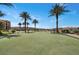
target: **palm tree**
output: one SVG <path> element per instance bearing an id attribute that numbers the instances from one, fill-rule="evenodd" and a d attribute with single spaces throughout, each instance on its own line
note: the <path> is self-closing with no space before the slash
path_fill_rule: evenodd
<path id="1" fill-rule="evenodd" d="M 26 23 L 27 27 L 26 25 L 27 29 L 28 33 L 29 31 L 29 26 L 28 28 L 29 23 L 27 21 Z M 22 24 L 25 25 L 25 23 Z"/>
<path id="2" fill-rule="evenodd" d="M 36 31 L 36 25 L 38 22 L 35 18 L 32 23 L 34 24 L 35 29 Z"/>
<path id="3" fill-rule="evenodd" d="M 1 11 L 0 12 L 0 17 L 2 17 L 6 15 Z"/>
<path id="4" fill-rule="evenodd" d="M 58 4 L 54 4 L 56 5 L 50 10 L 50 15 L 48 16 L 55 16 L 56 18 L 56 32 L 59 33 L 58 26 L 58 20 L 59 16 L 66 12 L 68 12 L 70 11 L 65 9 L 66 7 L 66 6 Z"/>
<path id="5" fill-rule="evenodd" d="M 27 30 L 28 28 L 29 23 L 27 22 L 26 21 L 27 26 Z"/>
<path id="6" fill-rule="evenodd" d="M 9 7 L 13 7 L 13 4 L 11 3 L 0 3 L 0 5 L 4 5 Z M 2 12 L 1 10 L 0 13 L 0 17 L 4 16 L 6 14 L 2 13 Z"/>
<path id="7" fill-rule="evenodd" d="M 13 7 L 13 4 L 11 3 L 0 3 L 0 5 L 4 5 L 9 7 Z M 0 13 L 0 17 L 4 16 L 6 14 L 2 13 L 2 12 L 1 10 Z"/>
<path id="8" fill-rule="evenodd" d="M 26 21 L 27 26 L 27 30 L 29 34 L 29 26 L 28 28 L 29 23 L 27 22 Z"/>
<path id="9" fill-rule="evenodd" d="M 21 25 L 23 24 L 19 23 L 18 23 L 20 31 L 21 29 Z"/>
<path id="10" fill-rule="evenodd" d="M 23 12 L 20 14 L 20 18 L 21 16 L 24 20 L 24 23 L 25 27 L 24 25 L 25 31 L 26 34 L 26 27 L 27 23 L 26 25 L 28 19 L 31 19 L 30 16 L 27 12 Z"/>

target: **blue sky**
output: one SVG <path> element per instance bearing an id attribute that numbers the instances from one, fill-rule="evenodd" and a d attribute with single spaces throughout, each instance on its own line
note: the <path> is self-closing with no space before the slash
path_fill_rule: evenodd
<path id="1" fill-rule="evenodd" d="M 51 17 L 47 17 L 49 16 L 49 12 L 52 7 L 53 4 L 51 3 L 27 3 L 29 4 L 25 3 L 17 3 L 13 5 L 15 6 L 15 8 L 11 8 L 4 6 L 1 5 L 0 8 L 0 10 L 4 12 L 6 15 L 5 16 L 0 18 L 1 19 L 6 19 L 10 21 L 11 22 L 11 26 L 14 26 L 12 27 L 17 26 L 18 26 L 18 23 L 21 22 L 22 24 L 23 21 L 21 17 L 19 17 L 19 14 L 24 11 L 27 11 L 30 15 L 32 19 L 36 19 L 40 22 L 37 24 L 37 27 L 44 28 L 55 28 L 56 24 L 55 26 L 56 22 L 55 24 L 56 19 L 55 21 L 55 16 Z M 66 13 L 63 15 L 59 17 L 59 27 L 72 27 L 79 26 L 79 4 L 64 4 L 68 7 L 65 8 L 71 11 L 67 13 Z M 32 23 L 32 20 L 27 21 L 31 24 L 29 25 L 30 27 L 34 27 Z"/>

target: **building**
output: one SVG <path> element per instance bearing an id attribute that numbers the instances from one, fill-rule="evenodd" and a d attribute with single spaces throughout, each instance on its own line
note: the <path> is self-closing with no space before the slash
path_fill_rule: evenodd
<path id="1" fill-rule="evenodd" d="M 9 30 L 11 28 L 11 24 L 10 21 L 6 20 L 1 20 L 0 18 L 0 29 L 7 30 Z"/>

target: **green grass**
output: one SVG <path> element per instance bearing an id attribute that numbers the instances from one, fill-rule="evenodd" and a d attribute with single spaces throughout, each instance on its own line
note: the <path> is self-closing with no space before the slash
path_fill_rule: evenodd
<path id="1" fill-rule="evenodd" d="M 49 55 L 54 54 L 57 55 L 55 54 L 59 55 L 63 54 L 70 55 L 79 54 L 79 40 L 74 38 L 63 35 L 57 34 L 51 34 L 47 32 L 39 32 L 31 33 L 27 34 L 26 32 L 26 34 L 22 32 L 18 33 L 15 34 L 20 35 L 16 37 L 6 38 L 7 37 L 0 39 L 0 54 L 2 55 L 6 54 L 4 55 L 17 55 L 15 54 L 24 55 Z"/>

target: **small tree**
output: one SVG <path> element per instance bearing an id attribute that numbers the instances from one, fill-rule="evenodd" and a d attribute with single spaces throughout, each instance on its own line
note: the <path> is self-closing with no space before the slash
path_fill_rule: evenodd
<path id="1" fill-rule="evenodd" d="M 23 24 L 19 23 L 18 22 L 19 28 L 20 31 L 21 29 L 21 25 Z"/>
<path id="2" fill-rule="evenodd" d="M 35 18 L 32 23 L 34 24 L 35 29 L 36 31 L 36 25 L 38 22 Z"/>

